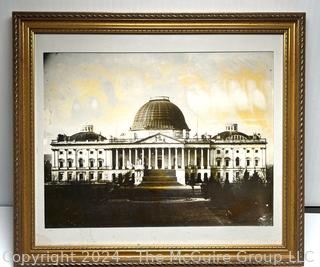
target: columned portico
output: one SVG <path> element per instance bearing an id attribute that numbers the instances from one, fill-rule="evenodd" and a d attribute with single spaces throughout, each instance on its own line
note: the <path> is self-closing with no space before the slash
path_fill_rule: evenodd
<path id="1" fill-rule="evenodd" d="M 164 169 L 165 169 L 164 153 L 164 148 L 162 148 L 161 151 L 161 164 L 162 164 L 161 168 Z"/>
<path id="2" fill-rule="evenodd" d="M 125 169 L 125 164 L 126 166 L 125 161 L 126 163 L 125 158 L 125 149 L 122 149 L 122 169 Z"/>
<path id="3" fill-rule="evenodd" d="M 119 168 L 119 162 L 118 149 L 116 149 L 115 152 L 116 159 L 115 160 L 115 169 L 118 170 Z"/>
<path id="4" fill-rule="evenodd" d="M 113 150 L 112 149 L 108 150 L 110 151 L 109 156 L 110 154 L 110 159 L 109 168 L 112 169 L 113 169 Z"/>
<path id="5" fill-rule="evenodd" d="M 175 148 L 175 168 L 177 171 L 178 167 L 178 150 L 179 149 Z"/>
<path id="6" fill-rule="evenodd" d="M 200 162 L 200 168 L 203 169 L 204 167 L 203 160 L 204 162 L 203 157 L 203 148 L 200 149 L 201 154 L 199 155 L 201 155 Z"/>
<path id="7" fill-rule="evenodd" d="M 185 168 L 184 153 L 184 148 L 182 148 L 181 151 L 181 168 L 184 169 Z"/>
<path id="8" fill-rule="evenodd" d="M 129 163 L 132 164 L 132 150 L 133 149 L 129 148 Z"/>
<path id="9" fill-rule="evenodd" d="M 151 148 L 148 148 L 148 169 L 151 169 L 152 168 L 151 163 Z"/>
<path id="10" fill-rule="evenodd" d="M 144 152 L 144 148 L 142 148 L 142 165 L 144 165 L 144 156 L 145 158 Z"/>
<path id="11" fill-rule="evenodd" d="M 158 169 L 158 150 L 159 149 L 155 148 L 155 160 L 154 165 L 155 163 L 155 169 Z"/>
<path id="12" fill-rule="evenodd" d="M 135 165 L 138 164 L 138 151 L 136 147 L 135 150 L 135 161 L 134 159 Z"/>

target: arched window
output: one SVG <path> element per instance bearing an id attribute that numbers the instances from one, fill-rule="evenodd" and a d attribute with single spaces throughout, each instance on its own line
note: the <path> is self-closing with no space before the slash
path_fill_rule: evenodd
<path id="1" fill-rule="evenodd" d="M 218 167 L 222 166 L 221 165 L 221 159 L 220 158 L 216 159 L 217 168 Z"/>
<path id="2" fill-rule="evenodd" d="M 61 158 L 59 161 L 59 167 L 62 168 L 64 167 L 64 162 Z"/>
<path id="3" fill-rule="evenodd" d="M 79 168 L 83 168 L 84 167 L 83 160 L 81 157 L 79 160 Z"/>
<path id="4" fill-rule="evenodd" d="M 228 167 L 229 167 L 229 163 L 230 159 L 228 158 L 226 158 L 225 161 L 225 166 Z"/>
<path id="5" fill-rule="evenodd" d="M 94 159 L 90 159 L 89 162 L 89 167 L 92 168 L 94 167 Z"/>
<path id="6" fill-rule="evenodd" d="M 236 161 L 235 159 L 236 163 L 236 166 L 239 166 L 240 165 L 240 161 L 239 157 L 236 157 Z"/>
<path id="7" fill-rule="evenodd" d="M 71 168 L 72 166 L 72 159 L 68 159 L 68 167 Z"/>
<path id="8" fill-rule="evenodd" d="M 103 161 L 104 160 L 100 159 L 98 161 L 98 167 L 101 168 L 103 167 Z"/>
<path id="9" fill-rule="evenodd" d="M 247 159 L 246 162 L 247 167 L 251 166 L 250 165 L 250 159 Z"/>

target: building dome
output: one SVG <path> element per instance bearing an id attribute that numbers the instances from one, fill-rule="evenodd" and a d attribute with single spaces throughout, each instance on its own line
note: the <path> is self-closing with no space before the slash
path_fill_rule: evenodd
<path id="1" fill-rule="evenodd" d="M 107 139 L 103 136 L 99 134 L 92 132 L 79 132 L 75 134 L 70 136 L 69 139 L 69 141 L 83 142 L 86 141 L 102 141 Z"/>
<path id="2" fill-rule="evenodd" d="M 252 140 L 254 141 L 259 140 L 261 139 L 261 135 L 256 133 L 252 135 L 248 135 L 244 133 L 238 131 L 238 125 L 236 124 L 230 124 L 226 125 L 226 131 L 221 132 L 211 138 L 214 140 L 220 141 L 218 140 L 225 141 L 233 141 Z"/>
<path id="3" fill-rule="evenodd" d="M 169 97 L 162 97 L 158 97 L 152 98 L 145 104 L 139 109 L 135 116 L 134 121 L 131 128 L 132 131 L 145 130 L 189 130 L 187 125 L 183 114 L 179 108 L 169 100 Z"/>
<path id="4" fill-rule="evenodd" d="M 250 139 L 250 136 L 247 135 L 241 132 L 235 131 L 223 131 L 214 136 L 212 139 L 217 140 L 245 140 Z"/>
<path id="5" fill-rule="evenodd" d="M 68 141 L 84 142 L 87 141 L 102 141 L 106 140 L 106 138 L 100 134 L 95 133 L 93 130 L 93 125 L 85 125 L 80 132 L 79 132 L 68 137 L 67 136 Z"/>

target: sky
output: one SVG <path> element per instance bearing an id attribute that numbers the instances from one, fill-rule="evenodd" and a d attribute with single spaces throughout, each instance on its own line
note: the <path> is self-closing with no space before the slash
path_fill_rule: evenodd
<path id="1" fill-rule="evenodd" d="M 191 131 L 190 136 L 205 134 L 213 135 L 225 130 L 226 123 L 238 123 L 238 130 L 248 134 L 259 133 L 268 140 L 267 158 L 273 161 L 273 93 L 274 81 L 273 52 L 220 52 L 218 53 L 46 53 L 44 59 L 44 145 L 45 153 L 50 153 L 50 141 L 56 138 L 59 133 L 70 135 L 80 131 L 85 124 L 94 124 L 94 131 L 107 137 L 111 135 L 118 136 L 123 133 L 127 133 L 139 108 L 153 96 L 169 96 L 170 100 L 180 108 Z"/>

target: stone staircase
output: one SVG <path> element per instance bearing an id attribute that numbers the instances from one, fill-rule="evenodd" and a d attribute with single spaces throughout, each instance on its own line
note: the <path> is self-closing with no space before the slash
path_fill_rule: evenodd
<path id="1" fill-rule="evenodd" d="M 174 170 L 157 170 L 151 169 L 153 170 L 145 170 L 145 171 L 142 183 L 138 186 L 149 187 L 165 187 L 178 186 L 182 186 L 177 181 L 176 175 L 176 171 Z"/>

